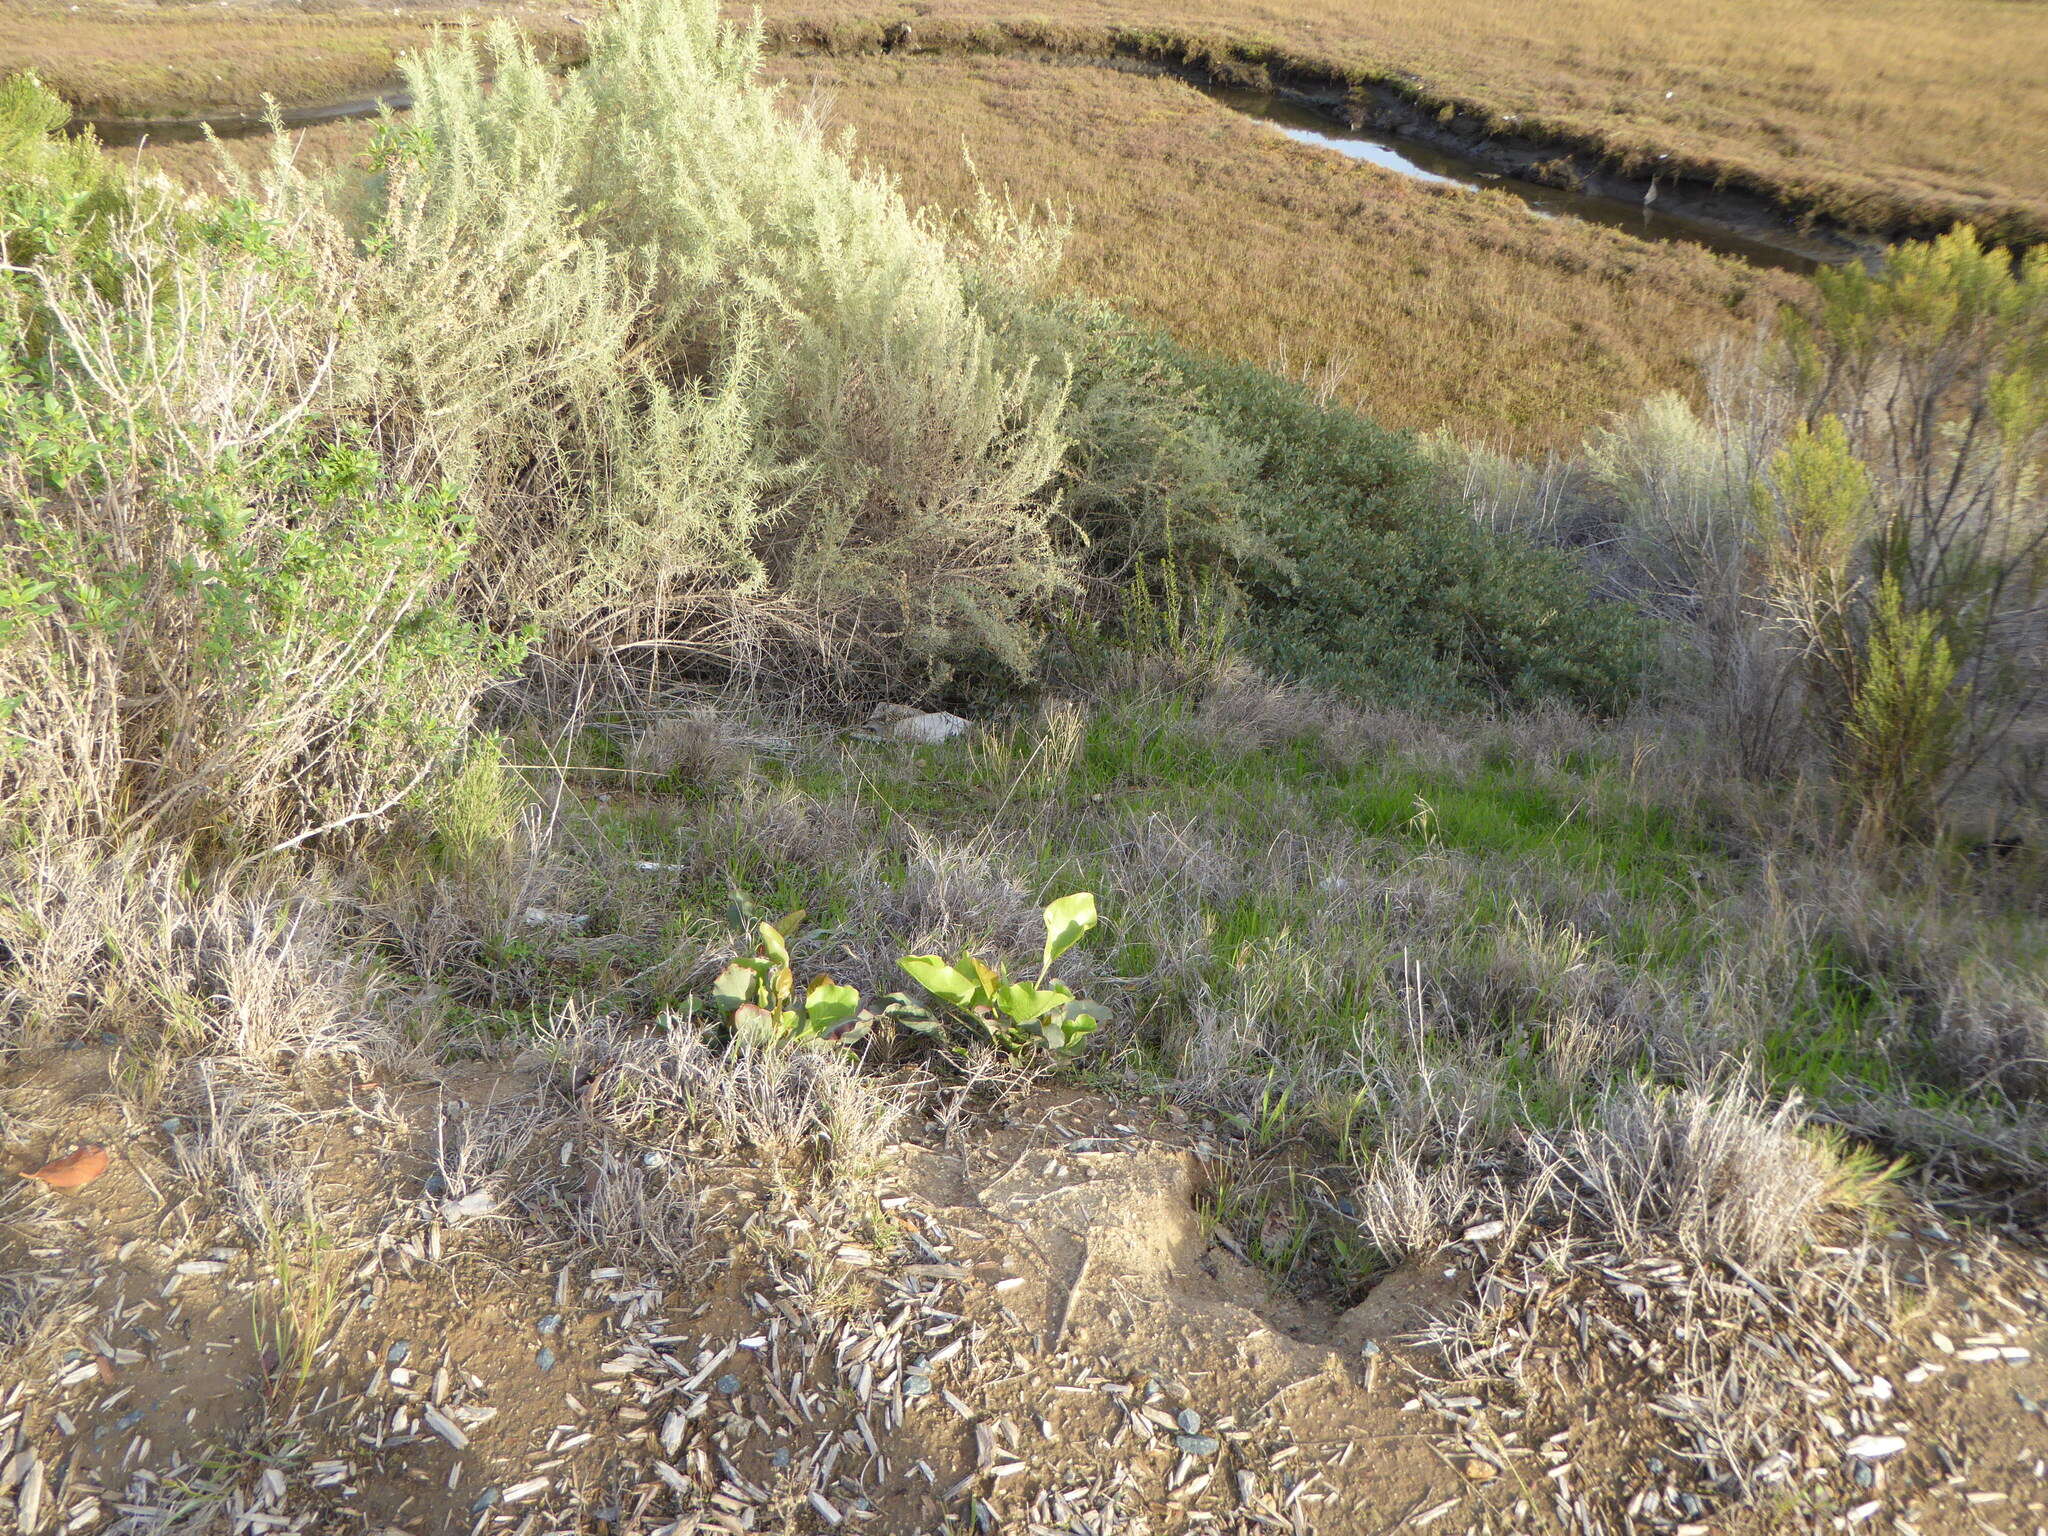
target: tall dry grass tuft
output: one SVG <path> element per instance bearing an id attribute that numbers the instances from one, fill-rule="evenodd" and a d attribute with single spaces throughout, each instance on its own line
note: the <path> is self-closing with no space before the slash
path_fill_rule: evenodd
<path id="1" fill-rule="evenodd" d="M 335 1059 L 390 1060 L 404 1054 L 403 1009 L 383 996 L 371 970 L 345 950 L 332 894 L 284 877 L 227 887 L 195 881 L 193 868 L 174 850 L 82 840 L 10 852 L 0 864 L 0 940 L 9 961 L 0 983 L 6 1045 L 13 1048 L 40 1046 L 90 1033 L 110 1034 L 145 1067 L 157 1052 L 216 1054 L 267 1068 Z"/>
<path id="2" fill-rule="evenodd" d="M 1769 1274 L 1798 1257 L 1821 1234 L 1820 1219 L 1850 1192 L 1827 1148 L 1800 1135 L 1803 1111 L 1795 1095 L 1771 1106 L 1756 1095 L 1753 1085 L 1740 1084 L 1671 1093 L 1632 1084 L 1601 1103 L 1596 1119 L 1544 1144 L 1538 1155 L 1555 1158 L 1561 1177 L 1578 1186 L 1570 1193 L 1588 1206 L 1592 1228 L 1637 1254 L 1669 1242 L 1700 1262 L 1732 1262 Z"/>
<path id="3" fill-rule="evenodd" d="M 632 1143 L 674 1157 L 748 1155 L 764 1167 L 826 1186 L 842 1182 L 859 1189 L 877 1170 L 909 1107 L 902 1093 L 863 1075 L 856 1059 L 844 1051 L 780 1049 L 736 1040 L 721 1044 L 701 1021 L 671 1017 L 655 1032 L 629 1031 L 610 1021 L 564 1014 L 541 1034 L 544 1045 L 592 1079 L 590 1103 L 599 1120 Z"/>

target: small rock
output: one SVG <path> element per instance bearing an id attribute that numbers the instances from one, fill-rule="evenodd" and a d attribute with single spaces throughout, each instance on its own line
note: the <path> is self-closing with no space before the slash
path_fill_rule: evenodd
<path id="1" fill-rule="evenodd" d="M 1175 1436 L 1175 1444 L 1186 1456 L 1205 1457 L 1215 1455 L 1220 1449 L 1220 1441 L 1212 1435 L 1183 1433 Z"/>
<path id="2" fill-rule="evenodd" d="M 538 1332 L 543 1335 L 550 1335 L 558 1331 L 562 1324 L 562 1318 L 560 1314 L 550 1314 L 541 1318 L 537 1325 Z"/>
<path id="3" fill-rule="evenodd" d="M 1175 1418 L 1180 1432 L 1189 1435 L 1198 1434 L 1202 1428 L 1202 1420 L 1197 1412 L 1189 1408 L 1182 1408 Z"/>
<path id="4" fill-rule="evenodd" d="M 391 1366 L 401 1366 L 409 1356 L 410 1348 L 410 1341 L 399 1341 L 392 1344 L 387 1351 L 386 1363 Z"/>
<path id="5" fill-rule="evenodd" d="M 1497 1476 L 1499 1469 L 1490 1462 L 1478 1457 L 1472 1457 L 1465 1461 L 1462 1468 L 1463 1474 L 1467 1481 L 1475 1483 L 1489 1482 Z"/>
<path id="6" fill-rule="evenodd" d="M 543 1372 L 551 1372 L 556 1364 L 556 1356 L 550 1348 L 542 1347 L 536 1354 L 535 1361 L 537 1368 Z"/>
<path id="7" fill-rule="evenodd" d="M 956 715 L 945 712 L 922 712 L 911 706 L 882 704 L 876 706 L 867 724 L 857 734 L 869 739 L 898 741 L 919 745 L 934 745 L 951 740 L 973 729 L 970 722 Z"/>
<path id="8" fill-rule="evenodd" d="M 728 1372 L 719 1376 L 714 1384 L 716 1390 L 723 1395 L 730 1397 L 739 1393 L 742 1386 L 740 1379 L 735 1374 Z"/>
<path id="9" fill-rule="evenodd" d="M 496 1486 L 488 1486 L 481 1491 L 470 1507 L 471 1515 L 481 1514 L 498 1504 L 502 1496 L 502 1490 Z"/>

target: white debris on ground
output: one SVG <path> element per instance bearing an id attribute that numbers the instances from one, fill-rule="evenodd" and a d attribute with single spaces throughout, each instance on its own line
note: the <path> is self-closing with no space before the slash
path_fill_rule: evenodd
<path id="1" fill-rule="evenodd" d="M 1929 1226 L 1894 1233 L 1897 1275 L 1967 1275 L 1971 1290 L 1911 1319 L 1842 1278 L 1792 1308 L 1771 1286 L 1597 1247 L 1523 1242 L 1487 1219 L 1346 1311 L 1315 1313 L 1269 1292 L 1195 1207 L 1214 1146 L 1186 1128 L 1128 1121 L 1097 1100 L 932 1144 L 904 1143 L 863 1211 L 779 1196 L 728 1209 L 707 1232 L 718 1260 L 688 1273 L 555 1247 L 534 1263 L 536 1185 L 508 1182 L 483 1210 L 451 1196 L 412 1201 L 332 1272 L 328 1330 L 295 1365 L 289 1317 L 321 1294 L 278 1274 L 244 1235 L 180 1224 L 187 1198 L 130 1143 L 90 1195 L 35 1195 L 52 1214 L 3 1268 L 37 1275 L 39 1314 L 57 1344 L 0 1389 L 0 1527 L 38 1536 L 359 1531 L 384 1536 L 662 1536 L 854 1530 L 1076 1536 L 1423 1531 L 1720 1532 L 1742 1507 L 1740 1483 L 1799 1499 L 1841 1527 L 1944 1533 L 2048 1497 L 2048 1417 L 2037 1350 L 2048 1262 Z M 1711 1415 L 1687 1385 L 1739 1333 L 1777 1360 L 1790 1408 L 1767 1424 Z M 2036 1454 L 1995 1462 L 1947 1418 L 1964 1387 L 2003 1407 Z M 402 1134 L 346 1139 L 350 1159 L 403 1157 Z M 1628 1437 L 1627 1403 L 1648 1403 L 1663 1426 L 1654 1443 Z M 110 1215 L 125 1190 L 150 1233 L 116 1238 Z M 512 1322 L 458 1329 L 485 1306 Z"/>
<path id="2" fill-rule="evenodd" d="M 973 729 L 972 723 L 957 715 L 941 711 L 927 712 L 905 705 L 877 704 L 867 723 L 850 733 L 858 739 L 899 742 L 917 745 L 936 745 L 958 738 Z"/>

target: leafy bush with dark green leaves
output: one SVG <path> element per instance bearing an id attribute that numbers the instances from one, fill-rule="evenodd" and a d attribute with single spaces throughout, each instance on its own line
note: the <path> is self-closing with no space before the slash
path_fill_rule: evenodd
<path id="1" fill-rule="evenodd" d="M 1408 435 L 1386 431 L 1257 366 L 1194 355 L 1157 336 L 1112 328 L 1089 320 L 1077 394 L 1076 504 L 1114 577 L 1145 560 L 1225 569 L 1242 599 L 1239 648 L 1279 674 L 1371 698 L 1417 704 L 1527 703 L 1554 696 L 1602 713 L 1624 707 L 1640 685 L 1648 657 L 1648 621 L 1633 605 L 1599 600 L 1572 557 L 1484 528 L 1440 488 Z M 1122 491 L 1128 515 L 1108 529 L 1109 491 Z"/>

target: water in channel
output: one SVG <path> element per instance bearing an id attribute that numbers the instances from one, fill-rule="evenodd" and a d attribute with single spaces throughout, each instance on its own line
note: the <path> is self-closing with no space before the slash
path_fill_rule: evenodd
<path id="1" fill-rule="evenodd" d="M 1500 174 L 1480 161 L 1443 148 L 1366 129 L 1349 128 L 1302 100 L 1266 91 L 1212 85 L 1200 87 L 1208 97 L 1244 115 L 1269 123 L 1288 137 L 1423 182 L 1499 191 L 1520 200 L 1536 217 L 1570 217 L 1607 226 L 1649 241 L 1687 241 L 1759 265 L 1806 273 L 1844 256 L 1825 241 L 1805 238 L 1789 228 L 1767 240 L 1734 232 L 1713 222 L 1614 197 L 1533 183 Z"/>
<path id="2" fill-rule="evenodd" d="M 1211 99 L 1242 114 L 1266 122 L 1289 137 L 1418 181 L 1502 192 L 1519 200 L 1537 217 L 1568 217 L 1598 223 L 1649 241 L 1684 240 L 1754 264 L 1805 273 L 1844 256 L 1840 249 L 1786 227 L 1766 238 L 1736 232 L 1714 222 L 1615 197 L 1542 185 L 1503 175 L 1478 160 L 1444 148 L 1365 129 L 1349 128 L 1302 100 L 1277 93 L 1209 84 L 1198 86 Z M 222 138 L 266 132 L 270 121 L 260 114 L 226 113 L 203 119 L 143 121 L 112 119 L 84 122 L 109 146 L 197 140 L 209 128 Z M 410 98 L 396 85 L 377 96 L 320 106 L 283 109 L 278 118 L 287 129 L 376 114 L 382 106 L 404 111 Z"/>

